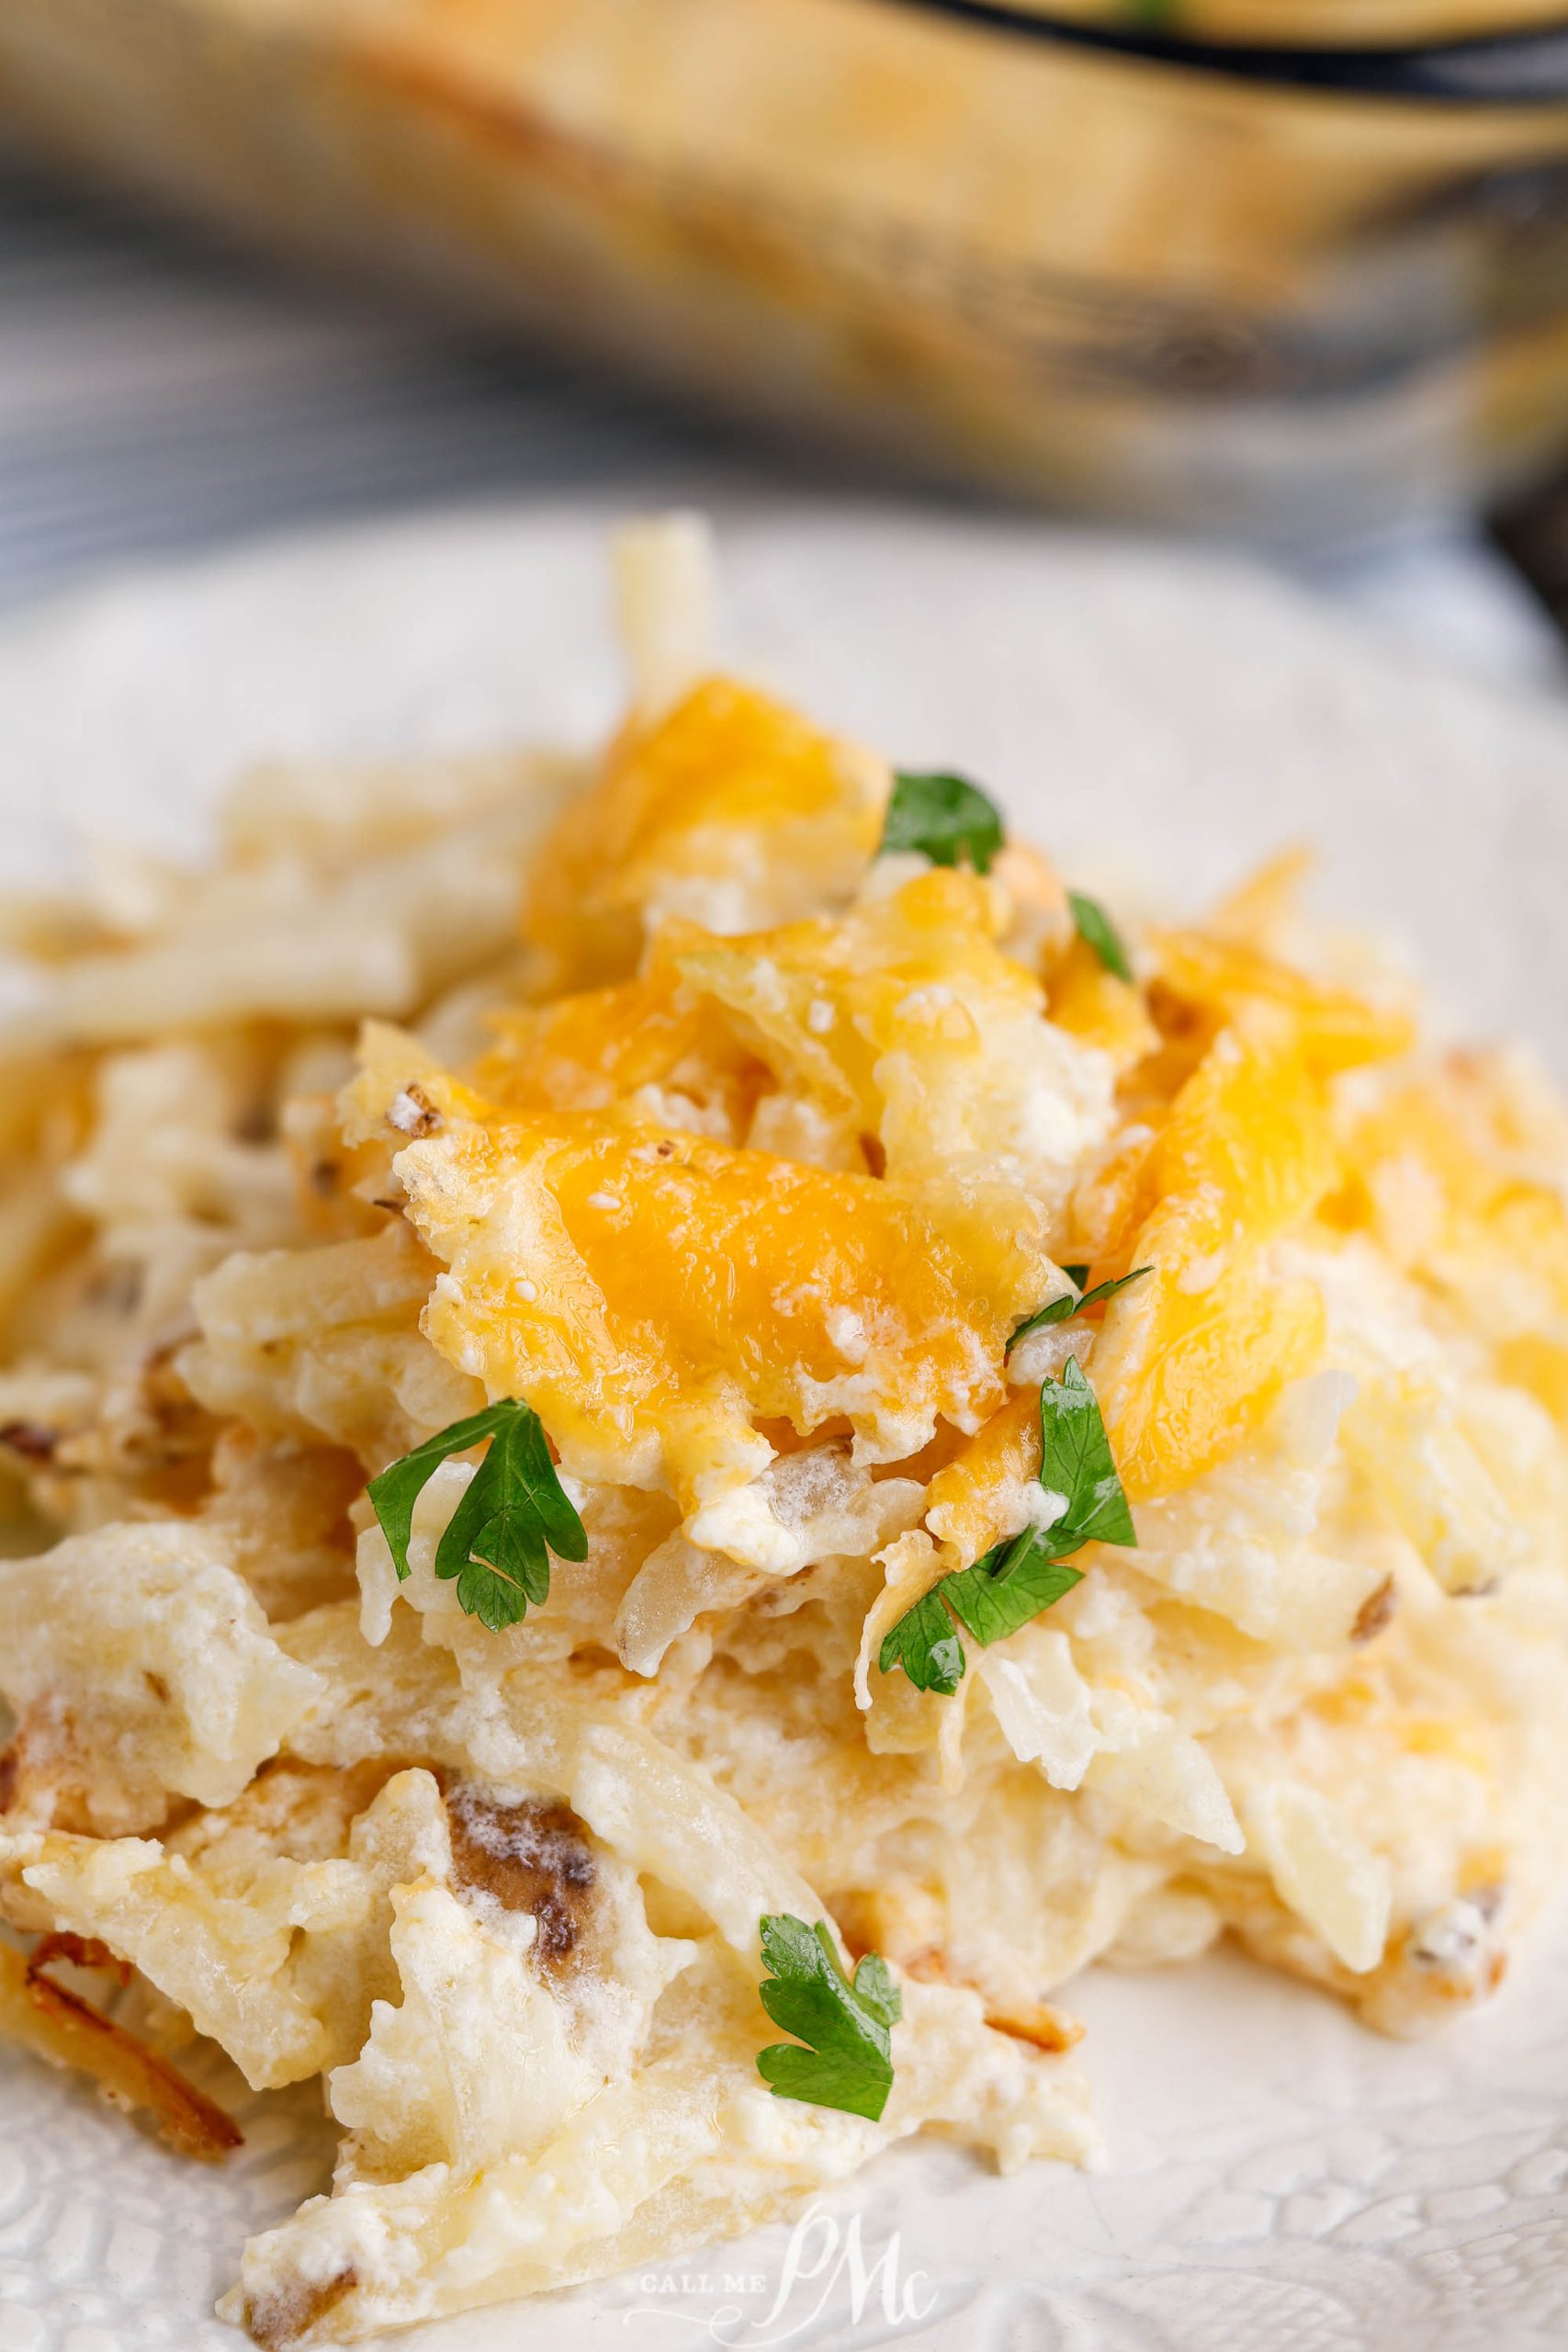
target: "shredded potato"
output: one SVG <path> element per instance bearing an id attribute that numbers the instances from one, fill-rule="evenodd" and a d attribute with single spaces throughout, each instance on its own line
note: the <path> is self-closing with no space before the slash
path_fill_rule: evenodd
<path id="1" fill-rule="evenodd" d="M 50 2064 L 88 2074 L 110 2103 L 152 2113 L 162 2136 L 181 2154 L 205 2161 L 218 2161 L 241 2143 L 243 2135 L 229 2117 L 164 2059 L 73 1991 L 55 1982 L 46 1970 L 46 1962 L 58 1956 L 85 1965 L 102 1965 L 107 1955 L 72 1937 L 45 1938 L 30 1961 L 10 1945 L 0 1943 L 0 2029 Z"/>
<path id="2" fill-rule="evenodd" d="M 0 1490 L 30 1554 L 0 1563 L 0 1684 L 17 1724 L 0 1767 L 0 1913 L 35 1951 L 0 1945 L 0 2028 L 213 2157 L 234 2131 L 162 2060 L 47 1973 L 59 1957 L 114 1965 L 232 2059 L 257 2094 L 318 2075 L 344 2137 L 332 2190 L 249 2245 L 224 2311 L 271 2348 L 340 2341 L 646 2261 L 793 2208 L 902 2135 L 931 2128 L 1011 2165 L 1095 2151 L 1061 1988 L 1089 1962 L 1186 1960 L 1226 1930 L 1396 2035 L 1421 2031 L 1489 1993 L 1549 1876 L 1568 1782 L 1568 1114 L 1521 1057 L 1429 1047 L 1400 986 L 1370 999 L 1299 910 L 1300 859 L 1280 860 L 1204 922 L 1120 938 L 1030 849 L 877 854 L 895 780 L 882 762 L 708 666 L 706 541 L 690 516 L 633 534 L 622 581 L 632 713 L 596 767 L 541 757 L 262 772 L 241 781 L 210 876 L 102 854 L 82 898 L 3 910 L 6 941 L 40 968 L 0 1128 Z M 819 1922 L 844 1961 L 877 1954 L 899 1999 L 882 2101 L 774 2096 L 764 2075 L 763 1921 Z M 1052 1433 L 1062 1397 L 1103 1432 L 1111 1516 L 1080 1520 L 1092 1464 Z M 476 1595 L 546 1492 L 557 1515 L 488 1623 Z M 1055 1575 L 1005 1627 L 959 1605 L 1045 1569 Z M 916 1618 L 946 1647 L 923 1683 L 901 1641 Z"/>

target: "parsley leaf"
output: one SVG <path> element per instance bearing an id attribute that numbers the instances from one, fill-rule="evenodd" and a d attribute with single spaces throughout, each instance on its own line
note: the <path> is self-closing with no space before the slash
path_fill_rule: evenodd
<path id="1" fill-rule="evenodd" d="M 529 1603 L 539 1606 L 549 1595 L 549 1553 L 577 1562 L 587 1557 L 587 1536 L 577 1512 L 562 1489 L 537 1415 L 522 1400 L 504 1399 L 431 1437 L 369 1482 L 367 1494 L 386 1536 L 400 1581 L 408 1576 L 412 1512 L 419 1495 L 440 1463 L 490 1437 L 491 1447 L 469 1482 L 437 1546 L 434 1570 L 440 1578 L 457 1578 L 458 1605 L 494 1632 L 521 1621 Z"/>
<path id="2" fill-rule="evenodd" d="M 1082 1579 L 1082 1573 L 1065 1565 L 1068 1557 L 1091 1540 L 1134 1547 L 1138 1541 L 1094 1394 L 1075 1357 L 1068 1360 L 1060 1381 L 1045 1380 L 1040 1393 L 1042 1436 L 1041 1486 L 1067 1498 L 1064 1517 L 1046 1529 L 1029 1528 L 994 1546 L 968 1567 L 947 1574 L 898 1620 L 882 1643 L 877 1664 L 884 1674 L 900 1666 L 916 1688 L 952 1696 L 964 1671 L 965 1660 L 948 1611 L 983 1647 L 1001 1639 L 1052 1606 Z"/>
<path id="3" fill-rule="evenodd" d="M 939 1599 L 945 1577 L 900 1618 L 882 1642 L 878 1658 L 879 1670 L 887 1675 L 898 1665 L 917 1689 L 952 1696 L 964 1671 L 963 1646 Z"/>
<path id="4" fill-rule="evenodd" d="M 1051 1606 L 1082 1580 L 1082 1573 L 1054 1555 L 1052 1542 L 1055 1530 L 1030 1530 L 998 1544 L 966 1569 L 948 1575 L 941 1585 L 942 1598 L 980 1645 L 988 1645 L 1010 1634 Z"/>
<path id="5" fill-rule="evenodd" d="M 791 1915 L 767 1915 L 761 1921 L 762 1958 L 769 1973 L 760 1984 L 760 1996 L 770 2019 L 797 2041 L 767 2046 L 757 2056 L 758 2070 L 776 2096 L 880 2120 L 894 2079 L 889 2030 L 901 2015 L 901 1996 L 881 1957 L 865 1954 L 851 1978 L 845 1975 L 826 1922 L 812 1926 Z"/>
<path id="6" fill-rule="evenodd" d="M 1134 975 L 1125 945 L 1103 907 L 1096 900 L 1083 894 L 1068 891 L 1068 902 L 1078 934 L 1094 952 L 1104 968 L 1122 980 L 1132 982 Z"/>
<path id="7" fill-rule="evenodd" d="M 1041 1393 L 1043 1446 L 1040 1484 L 1069 1498 L 1066 1514 L 1048 1532 L 1055 1557 L 1065 1557 L 1092 1540 L 1135 1548 L 1137 1539 L 1122 1487 L 1113 1460 L 1097 1399 L 1076 1358 L 1069 1358 L 1060 1382 L 1045 1381 Z"/>
<path id="8" fill-rule="evenodd" d="M 1065 1322 L 1092 1305 L 1102 1303 L 1154 1270 L 1146 1264 L 1119 1277 L 1106 1282 L 1087 1292 L 1082 1292 L 1082 1280 L 1089 1271 L 1087 1267 L 1065 1267 L 1061 1270 L 1072 1280 L 1082 1294 L 1075 1298 L 1066 1295 L 1053 1300 L 1015 1327 L 1009 1348 L 1028 1334 L 1039 1329 Z"/>
<path id="9" fill-rule="evenodd" d="M 952 867 L 965 858 L 980 875 L 987 874 L 1004 840 L 1003 819 L 995 805 L 976 786 L 956 774 L 897 772 L 887 812 L 879 854 L 912 850 L 923 853 L 937 865 Z"/>
<path id="10" fill-rule="evenodd" d="M 367 1494 L 389 1544 L 400 1582 L 411 1573 L 408 1558 L 413 1507 L 434 1468 L 455 1453 L 464 1451 L 492 1435 L 502 1424 L 510 1407 L 504 1404 L 487 1408 L 427 1439 L 368 1482 Z"/>

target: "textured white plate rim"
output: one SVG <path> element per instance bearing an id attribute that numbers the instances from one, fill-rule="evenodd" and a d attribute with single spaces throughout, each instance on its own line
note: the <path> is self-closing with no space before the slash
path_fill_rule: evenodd
<path id="1" fill-rule="evenodd" d="M 919 2268 L 938 2300 L 928 2319 L 889 2320 L 874 2291 L 858 2319 L 842 2273 L 817 2312 L 802 2290 L 773 2324 L 775 2339 L 839 2351 L 884 2340 L 963 2352 L 1372 2352 L 1430 2344 L 1529 2352 L 1568 2337 L 1568 1946 L 1543 1932 L 1498 2004 L 1438 2045 L 1392 2046 L 1361 2032 L 1332 2004 L 1226 1955 L 1157 1979 L 1099 1975 L 1076 1988 L 1113 2162 L 1097 2177 L 1041 2167 L 1004 2183 L 940 2145 L 897 2150 L 831 2204 L 842 2227 L 857 2213 L 872 2255 L 900 2235 L 903 2278 Z M 1332 828 L 1363 820 L 1363 802 L 1401 788 L 1400 751 L 1414 733 L 1444 867 L 1438 938 L 1468 937 L 1499 1015 L 1568 978 L 1568 967 L 1509 894 L 1521 850 L 1554 851 L 1568 789 L 1568 726 L 1554 696 L 1452 678 L 1406 649 L 1371 647 L 1336 613 L 1263 570 L 1215 555 L 889 508 L 734 497 L 716 505 L 735 597 L 727 650 L 865 729 L 918 711 L 920 754 L 970 762 L 1051 835 L 1085 796 L 1137 816 L 1165 873 L 1185 831 L 1220 829 L 1178 879 L 1201 883 L 1251 845 L 1245 772 L 1219 790 L 1199 767 L 1223 763 L 1261 727 L 1277 752 L 1287 718 L 1362 768 L 1317 786 Z M 35 792 L 79 820 L 179 836 L 239 751 L 392 749 L 401 729 L 432 743 L 492 741 L 525 720 L 587 741 L 610 713 L 615 681 L 596 567 L 625 500 L 436 514 L 265 542 L 77 591 L 0 626 L 0 814 L 26 819 Z M 236 2341 L 204 2316 L 244 2226 L 315 2186 L 309 2134 L 257 2108 L 243 2164 L 224 2182 L 196 2175 L 28 2061 L 0 2060 L 0 2341 L 8 2352 L 202 2352 Z M 416 2339 L 423 2352 L 756 2341 L 788 2255 L 784 2230 L 627 2281 L 438 2325 Z M 486 608 L 468 627 L 423 628 L 421 599 L 468 582 Z M 712 2332 L 728 2278 L 752 2271 L 769 2281 L 726 2339 Z M 534 636 L 513 675 L 494 597 L 511 592 Z M 1391 894 L 1418 933 L 1434 867 L 1416 842 L 1409 890 Z M 968 660 L 985 684 L 973 708 L 940 674 Z M 538 572 L 570 569 L 570 594 L 537 601 Z M 1312 808 L 1310 756 L 1281 812 Z M 1228 678 L 1239 697 L 1216 731 L 1210 706 Z M 1508 955 L 1484 965 L 1486 933 L 1513 929 Z M 1111 700 L 1142 700 L 1100 741 Z M 829 659 L 823 632 L 853 640 Z"/>
<path id="2" fill-rule="evenodd" d="M 1280 835 L 1322 833 L 1329 897 L 1353 919 L 1410 936 L 1439 976 L 1450 973 L 1454 876 L 1474 876 L 1474 903 L 1507 907 L 1507 922 L 1472 926 L 1453 1010 L 1483 1031 L 1512 1026 L 1557 1049 L 1524 974 L 1549 967 L 1559 925 L 1555 877 L 1568 867 L 1568 794 L 1540 788 L 1563 769 L 1565 701 L 1549 689 L 1469 677 L 1239 557 L 867 501 L 854 506 L 758 495 L 716 501 L 730 579 L 728 647 L 838 721 L 859 727 L 912 763 L 964 757 L 1068 851 L 1131 843 L 1161 889 L 1201 892 Z M 0 624 L 0 799 L 10 822 L 6 863 L 34 873 L 59 862 L 63 820 L 117 824 L 116 778 L 157 841 L 188 838 L 193 808 L 243 754 L 479 743 L 524 723 L 590 741 L 614 710 L 616 688 L 603 557 L 626 500 L 429 513 L 314 535 L 290 534 L 82 590 Z M 389 672 L 352 638 L 355 606 L 374 615 L 423 578 L 481 577 L 496 594 L 526 594 L 547 560 L 572 573 L 570 609 L 545 616 L 557 643 L 574 637 L 571 661 L 538 660 L 520 631 L 507 684 L 498 611 L 463 615 L 433 597 L 429 628 Z M 834 659 L 841 636 L 830 602 L 806 616 L 754 555 L 788 543 L 796 585 L 814 563 L 829 591 L 840 575 L 885 604 L 889 632 L 909 631 L 911 596 L 933 568 L 956 589 L 941 618 L 945 661 L 909 664 L 891 696 L 874 662 Z M 1008 714 L 1047 679 L 1065 793 L 1048 808 Z M 268 674 L 235 639 L 242 615 L 298 612 L 296 649 Z M 1369 768 L 1357 801 L 1338 798 L 1367 836 L 1354 848 L 1321 820 L 1345 758 L 1359 752 Z M 1126 640 L 1122 674 L 1078 660 L 1076 635 L 1098 619 Z M 1235 745 L 1269 730 L 1268 775 L 1239 781 L 1229 770 Z M 1420 767 L 1420 823 L 1396 809 L 1400 775 Z M 462 680 L 461 631 L 474 621 L 484 681 Z M 1008 606 L 993 614 L 976 582 L 1007 576 Z M 962 678 L 976 681 L 958 728 L 945 724 Z M 325 673 L 341 640 L 350 656 L 330 684 Z M 137 782 L 137 756 L 159 765 Z"/>

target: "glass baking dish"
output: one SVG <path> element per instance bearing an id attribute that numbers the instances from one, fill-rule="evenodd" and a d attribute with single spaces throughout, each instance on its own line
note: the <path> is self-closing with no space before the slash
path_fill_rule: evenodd
<path id="1" fill-rule="evenodd" d="M 1322 537 L 1482 499 L 1527 480 L 1568 447 L 1568 22 L 1417 45 L 1342 47 L 1337 0 L 1292 0 L 1297 29 L 1319 6 L 1327 46 L 1263 46 L 1248 28 L 1263 0 L 1188 0 L 1236 37 L 1199 42 L 1160 23 L 1129 30 L 1093 0 L 1072 21 L 984 0 L 0 0 L 0 115 L 30 138 L 244 226 L 434 289 L 445 303 L 508 319 L 791 431 L 824 431 L 922 470 L 1096 514 L 1269 537 Z M 1444 23 L 1485 19 L 1484 0 L 1418 0 Z M 1377 22 L 1404 21 L 1417 0 L 1381 0 Z"/>

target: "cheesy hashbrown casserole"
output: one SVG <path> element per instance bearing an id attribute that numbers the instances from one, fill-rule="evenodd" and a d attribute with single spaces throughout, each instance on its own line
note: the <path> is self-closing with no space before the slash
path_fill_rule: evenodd
<path id="1" fill-rule="evenodd" d="M 269 2348 L 332 2343 L 650 2261 L 791 2210 L 904 2134 L 934 2130 L 1013 2165 L 1097 2152 L 1062 1987 L 1088 1963 L 1186 1960 L 1225 1933 L 1404 2036 L 1485 1997 L 1551 1874 L 1568 1760 L 1568 1114 L 1522 1057 L 1422 1040 L 1405 986 L 1361 949 L 1308 928 L 1285 856 L 1194 927 L 1166 927 L 1070 889 L 965 778 L 900 771 L 707 665 L 705 538 L 678 516 L 626 534 L 618 571 L 636 694 L 624 728 L 592 764 L 539 755 L 258 771 L 231 797 L 209 874 L 103 852 L 83 893 L 6 904 L 0 932 L 39 980 L 9 1032 L 0 1106 L 0 1444 L 15 1556 L 0 1564 L 0 1684 L 15 1721 L 0 1775 L 0 2025 L 209 2158 L 238 2133 L 180 2067 L 194 2036 L 218 2042 L 258 2090 L 319 2076 L 342 2138 L 332 2189 L 251 2244 L 223 2311 Z M 58 1973 L 64 1962 L 130 1982 L 109 2013 Z"/>

